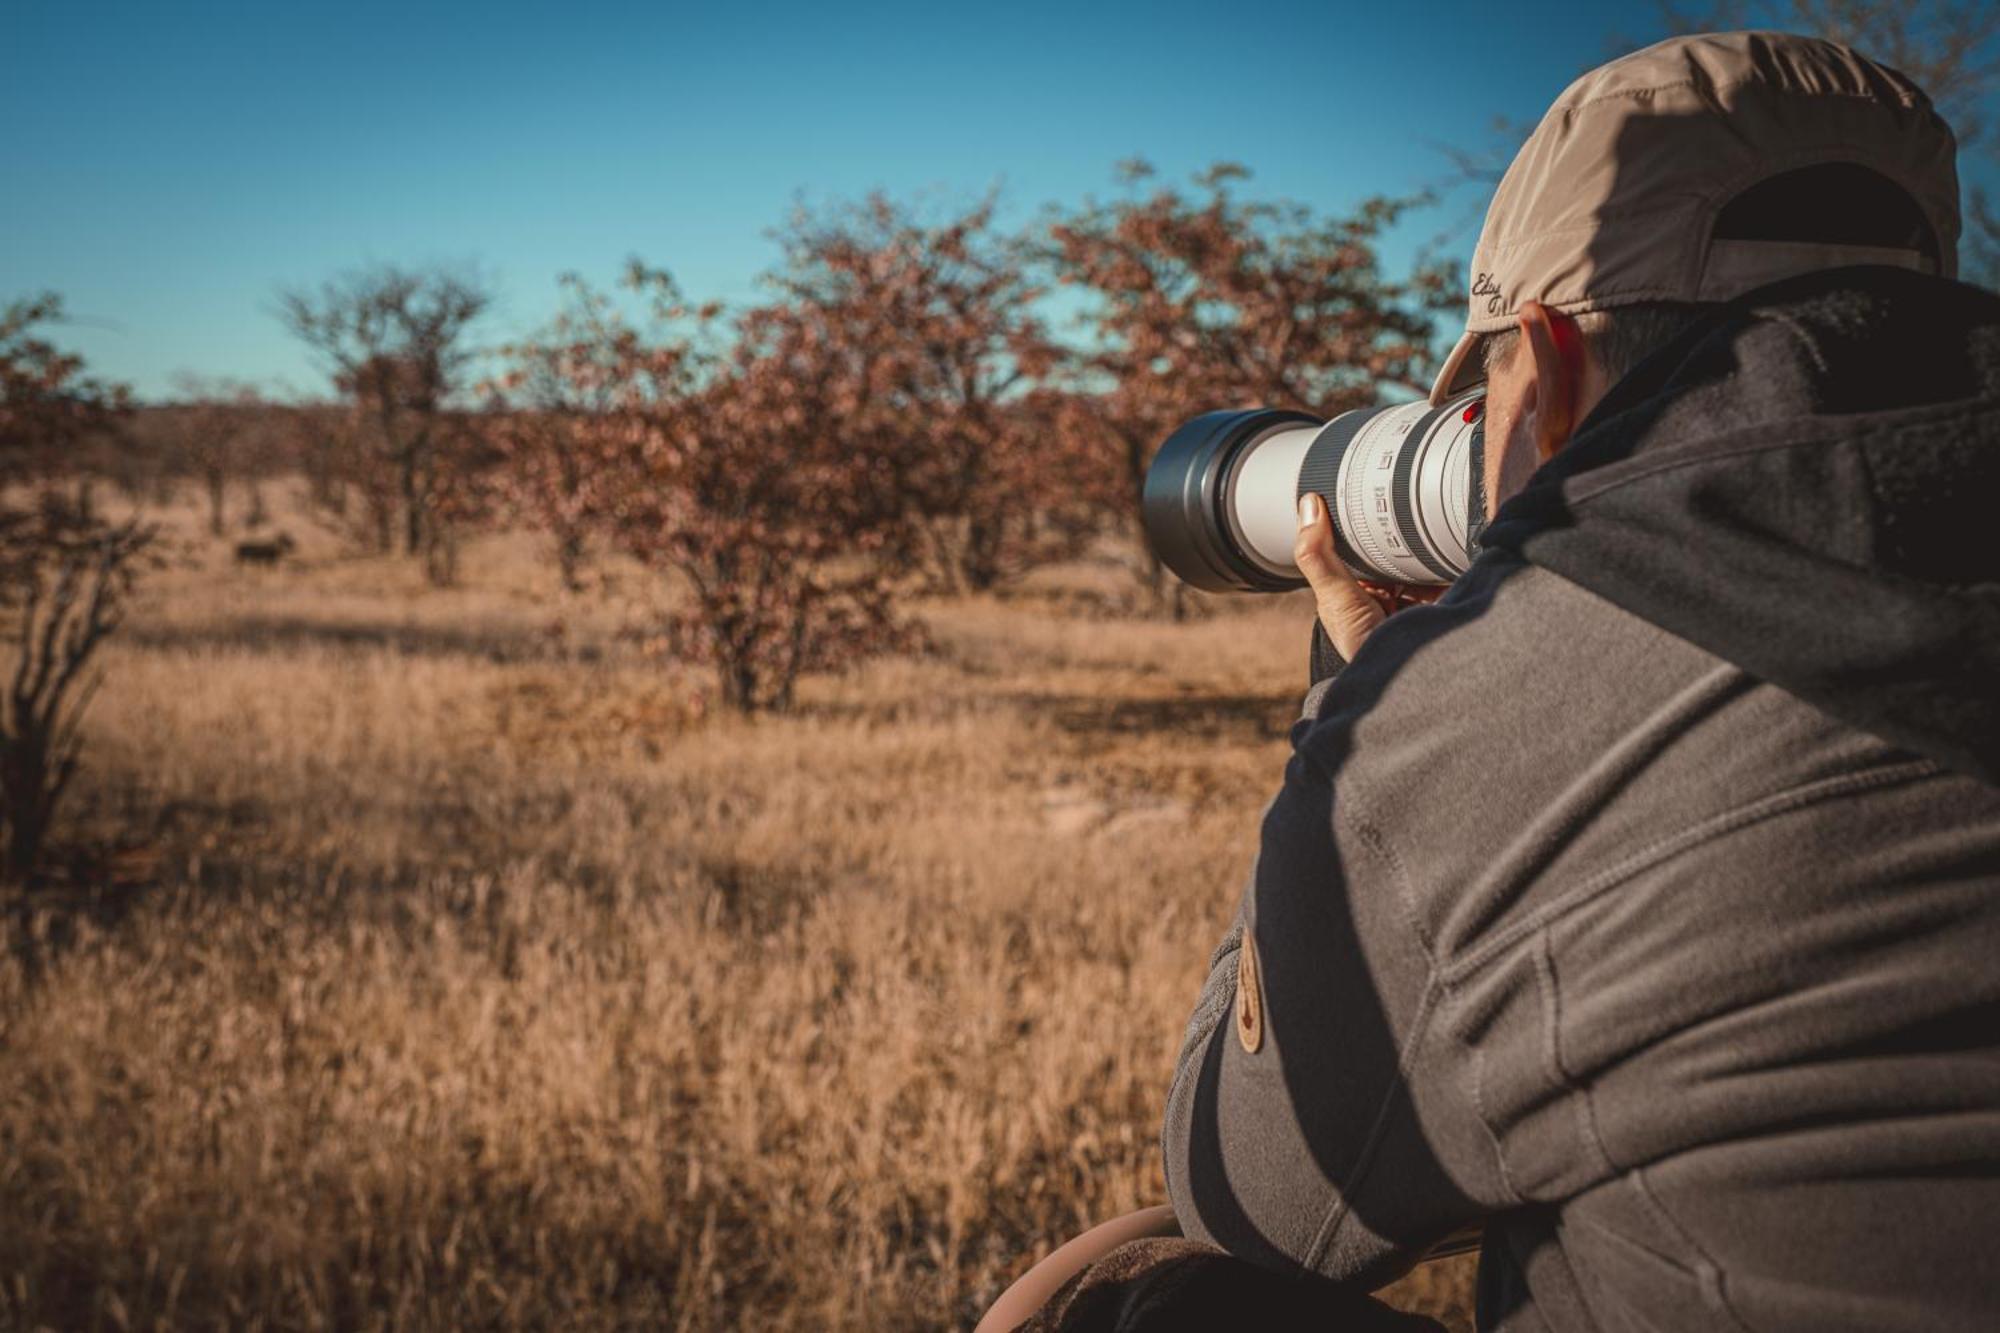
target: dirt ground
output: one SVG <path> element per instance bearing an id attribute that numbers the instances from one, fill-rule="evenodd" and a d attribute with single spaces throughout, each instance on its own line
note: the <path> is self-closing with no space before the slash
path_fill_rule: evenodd
<path id="1" fill-rule="evenodd" d="M 274 569 L 236 568 L 186 512 L 171 516 L 186 545 L 110 649 L 66 826 L 88 869 L 8 910 L 0 959 L 0 1326 L 182 1327 L 962 1328 L 1035 1256 L 1097 1219 L 1164 1200 L 1156 1136 L 1168 1072 L 1207 957 L 1239 890 L 1301 688 L 1308 607 L 1293 599 L 1218 600 L 1187 624 L 1114 615 L 1127 578 L 1103 562 L 1046 570 L 1006 595 L 922 604 L 935 650 L 805 683 L 797 715 L 745 720 L 714 712 L 705 675 L 658 661 L 644 632 L 659 592 L 638 570 L 615 567 L 591 593 L 563 595 L 532 537 L 490 538 L 469 548 L 463 587 L 434 591 L 404 562 L 347 556 L 306 532 L 298 559 Z M 1470 1259 L 1421 1267 L 1395 1297 L 1468 1326 Z"/>

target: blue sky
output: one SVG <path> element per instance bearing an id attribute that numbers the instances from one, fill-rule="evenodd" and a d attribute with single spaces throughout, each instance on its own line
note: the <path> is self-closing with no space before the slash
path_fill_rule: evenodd
<path id="1" fill-rule="evenodd" d="M 880 188 L 953 204 L 998 185 L 1011 218 L 1110 187 L 1114 162 L 1139 154 L 1178 178 L 1222 158 L 1251 167 L 1250 191 L 1341 209 L 1371 194 L 1411 191 L 1448 173 L 1438 143 L 1490 144 L 1492 117 L 1534 118 L 1573 75 L 1607 56 L 1612 35 L 1658 36 L 1651 3 L 1233 4 L 540 4 L 102 3 L 8 0 L 0 39 L 0 193 L 0 300 L 48 288 L 63 293 L 75 321 L 59 340 L 147 397 L 169 392 L 176 372 L 235 376 L 314 393 L 324 379 L 268 313 L 273 291 L 375 261 L 473 263 L 494 280 L 502 298 L 481 339 L 496 343 L 529 330 L 552 310 L 560 272 L 609 281 L 630 254 L 670 268 L 695 297 L 748 300 L 776 252 L 765 234 L 798 198 L 826 203 Z M 1406 223 L 1389 250 L 1396 263 L 1479 201 Z"/>

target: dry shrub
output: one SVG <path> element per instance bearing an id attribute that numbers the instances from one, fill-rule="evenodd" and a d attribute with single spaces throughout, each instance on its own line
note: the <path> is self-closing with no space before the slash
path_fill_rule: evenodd
<path id="1" fill-rule="evenodd" d="M 613 608 L 571 603 L 561 653 L 547 646 L 552 587 L 517 597 L 509 551 L 484 551 L 472 568 L 508 571 L 448 593 L 356 597 L 352 564 L 271 576 L 191 571 L 112 654 L 115 683 L 93 715 L 79 805 L 109 831 L 150 836 L 164 882 L 97 926 L 41 905 L 12 916 L 0 960 L 0 1326 L 931 1328 L 964 1325 L 1039 1252 L 1095 1220 L 1162 1199 L 1156 1128 L 1179 1030 L 1248 861 L 1257 811 L 1277 777 L 1300 656 L 1299 607 L 1236 607 L 1192 627 L 1054 620 L 1036 603 L 964 599 L 925 608 L 941 652 L 807 684 L 792 719 L 703 718 L 685 679 L 621 643 Z M 1431 1307 L 1464 1310 L 1466 1267 L 1422 1269 L 1403 1289 Z"/>

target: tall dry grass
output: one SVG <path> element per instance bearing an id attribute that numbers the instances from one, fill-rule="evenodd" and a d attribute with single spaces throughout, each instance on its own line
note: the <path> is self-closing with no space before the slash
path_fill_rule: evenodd
<path id="1" fill-rule="evenodd" d="M 1093 616 L 1093 570 L 1057 571 L 1016 597 L 928 605 L 937 652 L 807 684 L 799 716 L 748 721 L 702 713 L 702 678 L 655 662 L 624 628 L 644 622 L 650 587 L 627 570 L 610 594 L 564 599 L 521 539 L 476 549 L 465 589 L 427 592 L 411 570 L 309 548 L 297 568 L 238 572 L 212 552 L 163 578 L 109 661 L 70 821 L 77 836 L 122 848 L 123 881 L 13 905 L 0 958 L 0 1324 L 17 1327 L 581 1327 L 909 1329 L 963 1326 L 1036 1255 L 1088 1223 L 1162 1199 L 1156 1128 L 1180 1027 L 1249 858 L 1258 810 L 1278 776 L 1303 653 L 1301 606 L 1243 603 L 1184 626 Z M 1469 1266 L 1419 1269 L 1398 1294 L 1463 1319 Z"/>

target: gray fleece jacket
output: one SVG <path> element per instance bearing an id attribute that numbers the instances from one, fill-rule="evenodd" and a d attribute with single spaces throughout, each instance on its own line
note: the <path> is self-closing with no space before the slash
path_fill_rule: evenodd
<path id="1" fill-rule="evenodd" d="M 1310 693 L 1235 924 L 1216 952 L 1174 1075 L 1163 1138 L 1169 1193 L 1187 1233 L 1278 1268 L 1371 1285 L 1394 1275 L 1449 1231 L 1484 1222 L 1480 1326 L 1510 1329 L 1989 1329 L 2000 1327 L 2000 547 L 2000 298 L 1942 280 L 1877 268 L 1794 279 L 1737 300 L 1620 381 L 1575 439 L 1485 531 L 1483 554 L 1442 602 L 1392 618 L 1339 677 Z"/>

